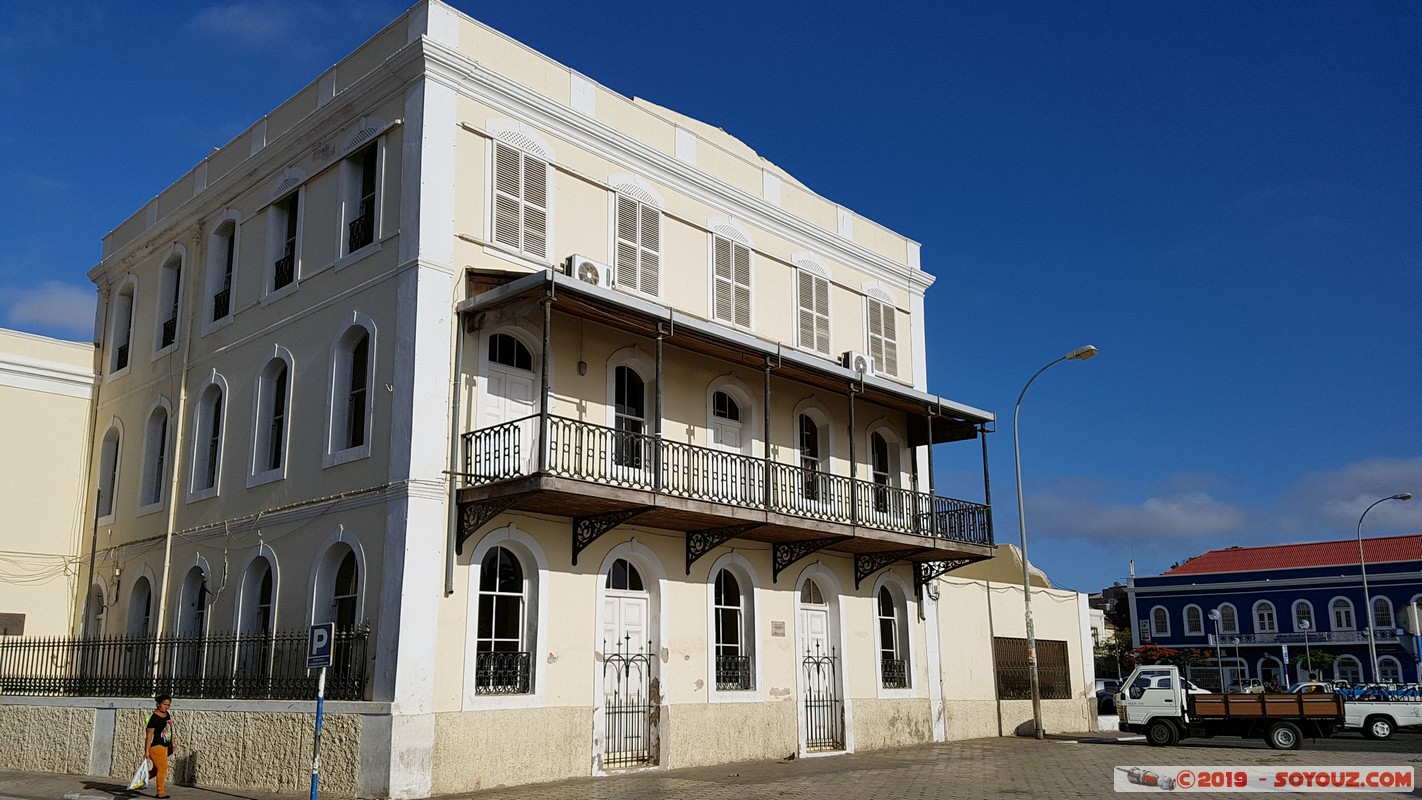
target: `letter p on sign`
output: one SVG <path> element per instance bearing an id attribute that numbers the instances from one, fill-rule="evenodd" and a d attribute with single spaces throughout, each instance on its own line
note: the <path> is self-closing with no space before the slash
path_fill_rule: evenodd
<path id="1" fill-rule="evenodd" d="M 332 663 L 335 623 L 323 623 L 310 626 L 307 657 L 307 669 L 329 667 Z"/>

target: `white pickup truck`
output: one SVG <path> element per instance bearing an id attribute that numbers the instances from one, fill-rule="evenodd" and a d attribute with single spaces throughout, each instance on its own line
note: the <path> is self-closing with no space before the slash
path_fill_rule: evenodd
<path id="1" fill-rule="evenodd" d="M 1320 682 L 1306 682 L 1290 687 L 1290 692 L 1309 694 L 1319 694 L 1337 692 L 1343 696 L 1345 715 L 1343 727 L 1348 730 L 1360 730 L 1368 739 L 1382 740 L 1390 738 L 1398 728 L 1422 726 L 1422 700 L 1413 695 L 1408 699 L 1375 699 L 1379 693 L 1368 692 L 1366 688 L 1344 689 Z"/>
<path id="2" fill-rule="evenodd" d="M 1166 665 L 1138 666 L 1127 680 L 1116 700 L 1120 731 L 1144 734 L 1148 743 L 1154 746 L 1170 746 L 1187 737 L 1224 735 L 1264 739 L 1273 749 L 1299 749 L 1304 737 L 1327 738 L 1344 723 L 1344 704 L 1341 696 L 1329 693 L 1210 694 L 1189 691 L 1177 667 Z"/>

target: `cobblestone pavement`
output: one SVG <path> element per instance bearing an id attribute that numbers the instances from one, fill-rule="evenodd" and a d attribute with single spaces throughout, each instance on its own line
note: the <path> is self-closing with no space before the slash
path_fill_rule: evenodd
<path id="1" fill-rule="evenodd" d="M 1142 740 L 1086 735 L 1079 737 L 1053 737 L 1045 741 L 1019 738 L 983 739 L 851 755 L 637 773 L 454 795 L 472 800 L 778 800 L 783 797 L 810 800 L 983 800 L 1007 797 L 1061 800 L 1113 797 L 1113 769 L 1118 766 L 1254 766 L 1277 767 L 1316 766 L 1422 766 L 1422 754 L 1363 751 L 1364 743 L 1355 751 L 1272 751 L 1257 742 L 1219 740 L 1172 748 L 1149 748 Z M 1368 793 L 1348 797 L 1400 797 L 1395 793 Z"/>
<path id="2" fill-rule="evenodd" d="M 1044 742 L 1026 738 L 982 739 L 858 754 L 668 770 L 648 770 L 617 775 L 451 795 L 439 800 L 783 800 L 975 800 L 1004 797 L 1067 800 L 1114 797 L 1113 770 L 1119 766 L 1375 767 L 1380 766 L 1422 767 L 1422 735 L 1400 735 L 1386 744 L 1355 738 L 1305 743 L 1303 750 L 1280 753 L 1240 739 L 1194 740 L 1172 748 L 1150 748 L 1139 739 L 1110 734 L 1052 736 Z M 0 771 L 0 800 L 108 800 L 135 797 L 107 779 L 57 774 Z M 176 800 L 298 800 L 306 796 L 241 790 L 175 786 L 169 790 Z M 1346 796 L 1398 798 L 1407 795 L 1372 793 Z M 1411 796 L 1422 797 L 1422 789 L 1415 789 Z"/>

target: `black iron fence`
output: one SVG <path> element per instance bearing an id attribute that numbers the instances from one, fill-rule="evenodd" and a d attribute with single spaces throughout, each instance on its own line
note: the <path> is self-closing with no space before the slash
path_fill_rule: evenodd
<path id="1" fill-rule="evenodd" d="M 548 444 L 543 453 L 538 445 L 543 419 L 535 415 L 463 434 L 465 481 L 471 485 L 484 485 L 540 472 L 609 485 L 657 491 L 670 495 L 751 508 L 763 508 L 795 516 L 983 545 L 993 545 L 990 509 L 985 505 L 821 472 L 732 452 L 663 440 L 653 435 L 617 429 L 550 415 L 546 421 Z M 540 455 L 546 458 L 546 466 L 538 464 Z"/>
<path id="2" fill-rule="evenodd" d="M 813 651 L 807 649 L 802 660 L 804 698 L 803 703 L 805 746 L 808 751 L 834 751 L 844 748 L 844 714 L 842 702 L 838 693 L 837 656 L 833 647 L 828 653 L 822 652 L 817 644 Z"/>
<path id="3" fill-rule="evenodd" d="M 362 205 L 362 213 L 348 224 L 348 251 L 353 252 L 373 243 L 374 235 L 374 214 Z"/>
<path id="4" fill-rule="evenodd" d="M 726 691 L 748 691 L 754 689 L 754 674 L 752 657 L 747 655 L 717 655 L 715 662 L 716 689 Z"/>
<path id="5" fill-rule="evenodd" d="M 651 643 L 633 645 L 629 636 L 611 648 L 604 641 L 603 667 L 604 740 L 602 767 L 609 769 L 656 763 L 656 710 L 659 692 L 653 674 L 655 659 Z"/>
<path id="6" fill-rule="evenodd" d="M 515 651 L 477 652 L 475 672 L 475 694 L 525 694 L 530 692 L 532 687 L 531 674 L 532 656 L 530 652 Z"/>
<path id="7" fill-rule="evenodd" d="M 163 693 L 183 698 L 296 700 L 315 697 L 318 673 L 306 669 L 305 662 L 309 630 L 297 629 L 267 635 L 227 633 L 198 636 L 114 636 L 80 639 L 56 637 L 26 638 L 0 642 L 0 695 L 150 697 Z M 333 700 L 363 700 L 367 681 L 369 625 L 336 631 L 332 666 L 327 670 L 326 697 Z"/>

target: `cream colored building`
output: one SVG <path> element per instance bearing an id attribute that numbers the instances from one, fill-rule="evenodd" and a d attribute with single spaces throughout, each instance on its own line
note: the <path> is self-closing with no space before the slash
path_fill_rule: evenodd
<path id="1" fill-rule="evenodd" d="M 81 576 L 87 576 L 88 565 L 78 558 L 81 536 L 91 533 L 84 516 L 91 401 L 94 393 L 94 345 L 63 341 L 12 330 L 0 330 L 0 407 L 6 419 L 0 427 L 0 479 L 0 553 L 0 643 L 12 636 L 62 636 L 70 633 Z"/>
<path id="2" fill-rule="evenodd" d="M 105 238 L 103 260 L 90 274 L 100 290 L 104 345 L 91 474 L 101 495 L 97 595 L 103 597 L 109 633 L 262 634 L 328 621 L 369 629 L 369 661 L 358 699 L 334 702 L 322 787 L 359 796 L 415 797 L 610 771 L 849 751 L 1015 731 L 1032 713 L 999 691 L 1021 677 L 1021 596 L 1000 583 L 953 579 L 953 569 L 994 555 L 989 504 L 934 495 L 931 446 L 980 448 L 994 415 L 928 391 L 923 295 L 934 279 L 921 268 L 919 244 L 816 194 L 728 134 L 653 104 L 624 97 L 434 0 L 420 4 L 180 179 Z M 309 703 L 178 698 L 194 743 L 184 773 L 202 783 L 301 788 Z M 1043 588 L 1038 637 L 1051 652 L 1049 725 L 1088 729 L 1089 652 L 1083 655 L 1084 600 Z M 77 726 L 92 725 L 89 768 L 119 772 L 136 752 L 124 729 L 138 702 L 72 703 Z M 250 751 L 292 754 L 273 763 L 242 761 Z M 181 677 L 214 669 L 206 648 Z M 274 721 L 261 730 L 241 722 L 253 710 Z"/>

